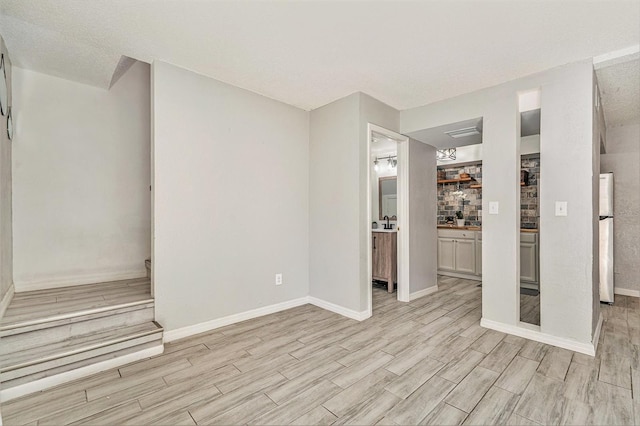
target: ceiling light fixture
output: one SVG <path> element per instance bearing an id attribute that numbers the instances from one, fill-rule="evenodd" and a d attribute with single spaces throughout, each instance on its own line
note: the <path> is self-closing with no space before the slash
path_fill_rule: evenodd
<path id="1" fill-rule="evenodd" d="M 474 126 L 475 127 L 470 127 L 458 129 L 457 130 L 445 131 L 444 133 L 453 138 L 460 138 L 468 136 L 476 135 L 480 135 L 480 131 Z"/>
<path id="2" fill-rule="evenodd" d="M 445 149 L 437 150 L 436 155 L 437 162 L 438 161 L 448 161 L 455 160 L 456 158 L 456 148 L 449 148 Z"/>
<path id="3" fill-rule="evenodd" d="M 387 155 L 389 156 L 381 157 L 375 157 L 374 162 L 374 169 L 376 172 L 380 171 L 381 167 L 386 169 L 388 170 L 392 170 L 396 169 L 397 165 L 397 156 L 395 155 Z M 386 160 L 387 160 L 386 164 L 386 168 L 384 164 L 381 165 L 380 162 Z"/>

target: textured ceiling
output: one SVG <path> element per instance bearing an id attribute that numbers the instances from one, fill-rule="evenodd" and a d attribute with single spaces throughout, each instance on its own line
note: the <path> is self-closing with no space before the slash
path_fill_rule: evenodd
<path id="1" fill-rule="evenodd" d="M 121 55 L 148 62 L 159 59 L 306 109 L 312 109 L 357 91 L 363 91 L 398 109 L 406 109 L 462 94 L 564 64 L 640 43 L 640 2 L 515 1 L 343 2 L 311 1 L 285 2 L 211 1 L 90 0 L 0 0 L 0 29 L 15 65 L 107 88 Z"/>
<path id="2" fill-rule="evenodd" d="M 640 125 L 640 57 L 630 61 L 619 63 L 596 70 L 602 101 L 602 106 L 604 113 L 607 126 L 615 126 L 634 123 Z"/>

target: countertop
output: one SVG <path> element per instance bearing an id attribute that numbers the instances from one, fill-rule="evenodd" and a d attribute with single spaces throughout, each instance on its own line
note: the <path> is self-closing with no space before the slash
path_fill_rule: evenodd
<path id="1" fill-rule="evenodd" d="M 438 225 L 437 228 L 440 229 L 446 229 L 465 230 L 478 231 L 482 231 L 482 228 L 477 226 L 466 226 L 446 225 Z M 538 229 L 533 229 L 521 228 L 520 231 L 526 233 L 538 233 Z"/>

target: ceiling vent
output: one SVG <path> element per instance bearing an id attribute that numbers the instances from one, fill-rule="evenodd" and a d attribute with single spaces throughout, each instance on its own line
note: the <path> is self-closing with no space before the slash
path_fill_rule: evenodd
<path id="1" fill-rule="evenodd" d="M 478 135 L 480 134 L 480 131 L 475 127 L 466 127 L 468 128 L 463 128 L 449 131 L 445 131 L 444 133 L 453 138 L 460 138 L 469 136 Z"/>

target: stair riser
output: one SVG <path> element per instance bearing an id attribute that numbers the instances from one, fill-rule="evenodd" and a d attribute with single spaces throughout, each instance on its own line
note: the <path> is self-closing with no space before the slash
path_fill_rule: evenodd
<path id="1" fill-rule="evenodd" d="M 153 303 L 115 311 L 109 311 L 97 316 L 97 314 L 89 315 L 90 319 L 83 317 L 72 318 L 65 323 L 51 327 L 49 323 L 37 325 L 41 328 L 34 331 L 25 330 L 19 334 L 4 336 L 0 335 L 3 343 L 0 349 L 0 354 L 19 352 L 36 347 L 40 347 L 44 345 L 71 339 L 75 336 L 96 332 L 100 332 L 106 329 L 135 325 L 154 320 L 154 314 Z M 7 332 L 14 332 L 17 330 L 10 330 Z"/>
<path id="2" fill-rule="evenodd" d="M 3 389 L 28 382 L 57 374 L 107 359 L 113 358 L 122 355 L 122 351 L 127 351 L 141 350 L 140 346 L 145 345 L 145 347 L 157 346 L 162 344 L 162 329 L 151 334 L 79 353 L 32 365 L 3 373 L 0 374 L 0 381 Z"/>

